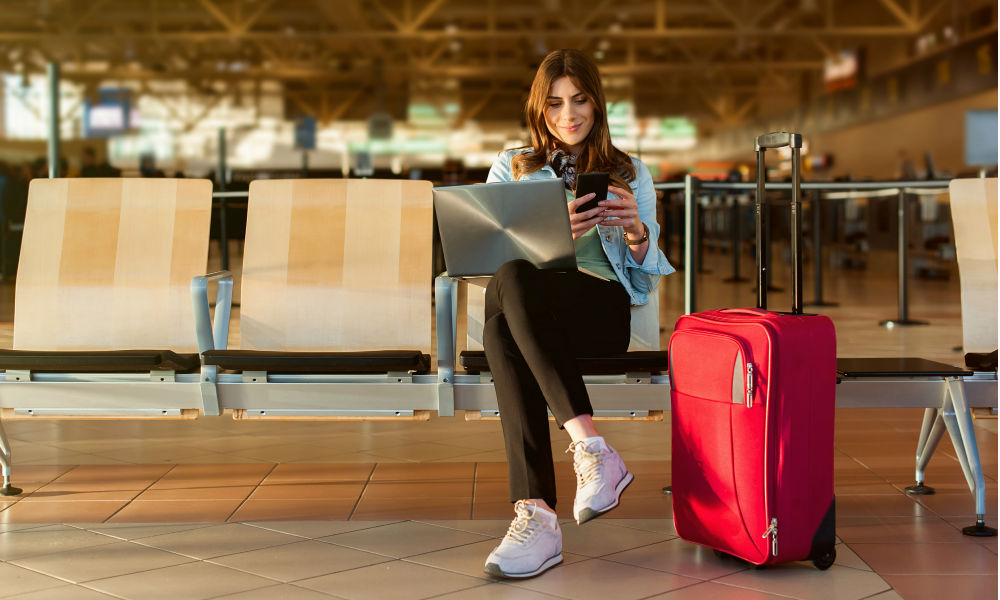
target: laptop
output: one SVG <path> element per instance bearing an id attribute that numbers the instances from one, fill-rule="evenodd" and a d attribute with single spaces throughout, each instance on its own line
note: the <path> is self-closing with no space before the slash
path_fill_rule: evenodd
<path id="1" fill-rule="evenodd" d="M 561 178 L 512 182 L 504 182 L 434 188 L 433 202 L 448 275 L 468 279 L 490 277 L 502 264 L 515 259 L 526 259 L 538 268 L 565 271 L 577 270 L 575 247 L 571 232 L 564 185 Z"/>

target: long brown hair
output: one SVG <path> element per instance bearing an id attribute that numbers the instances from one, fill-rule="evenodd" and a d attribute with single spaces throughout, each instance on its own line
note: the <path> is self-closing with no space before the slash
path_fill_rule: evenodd
<path id="1" fill-rule="evenodd" d="M 614 185 L 625 188 L 635 177 L 635 168 L 629 156 L 612 145 L 607 119 L 605 98 L 597 66 L 582 52 L 574 49 L 562 49 L 550 52 L 543 60 L 536 72 L 524 110 L 525 119 L 530 130 L 532 151 L 519 154 L 512 158 L 512 170 L 515 181 L 522 176 L 540 170 L 545 164 L 550 151 L 561 146 L 561 142 L 549 132 L 545 119 L 546 102 L 553 82 L 563 76 L 568 76 L 575 86 L 582 91 L 594 107 L 594 122 L 576 162 L 577 173 L 598 172 L 609 172 Z"/>

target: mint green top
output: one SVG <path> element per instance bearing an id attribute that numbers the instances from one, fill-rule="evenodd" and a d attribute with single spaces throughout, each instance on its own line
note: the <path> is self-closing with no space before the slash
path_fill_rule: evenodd
<path id="1" fill-rule="evenodd" d="M 597 227 L 596 226 L 574 241 L 578 266 L 594 273 L 611 281 L 619 281 L 605 253 Z M 572 190 L 566 190 L 567 202 L 571 202 L 575 198 Z"/>

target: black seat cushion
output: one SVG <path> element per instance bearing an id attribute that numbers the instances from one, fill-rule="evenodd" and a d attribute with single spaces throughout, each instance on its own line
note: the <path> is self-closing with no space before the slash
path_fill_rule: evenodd
<path id="1" fill-rule="evenodd" d="M 977 371 L 996 371 L 998 368 L 998 351 L 996 350 L 989 353 L 966 353 L 964 358 L 966 366 Z"/>
<path id="2" fill-rule="evenodd" d="M 169 370 L 177 372 L 197 372 L 201 367 L 198 353 L 181 354 L 168 350 L 69 351 L 34 351 L 0 350 L 0 370 L 27 370 L 35 372 L 146 372 L 156 370 Z"/>
<path id="3" fill-rule="evenodd" d="M 577 363 L 583 375 L 614 375 L 632 372 L 658 374 L 666 373 L 669 368 L 667 351 L 636 351 L 626 353 L 589 357 L 578 358 Z M 460 355 L 460 363 L 467 372 L 474 373 L 490 370 L 484 351 L 463 351 Z"/>
<path id="4" fill-rule="evenodd" d="M 298 352 L 231 350 L 210 350 L 203 353 L 205 364 L 217 366 L 221 369 L 236 371 L 266 371 L 272 373 L 300 373 L 333 374 L 406 372 L 411 371 L 421 373 L 429 372 L 430 364 L 430 356 L 418 350 L 390 350 L 355 352 Z"/>
<path id="5" fill-rule="evenodd" d="M 969 370 L 954 366 L 921 358 L 905 357 L 891 357 L 887 358 L 837 358 L 837 374 L 842 377 L 925 377 L 938 376 L 945 377 L 950 376 L 954 377 L 972 375 Z"/>

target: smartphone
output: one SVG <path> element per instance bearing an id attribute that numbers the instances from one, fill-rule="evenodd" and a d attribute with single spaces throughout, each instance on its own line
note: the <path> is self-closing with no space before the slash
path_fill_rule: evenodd
<path id="1" fill-rule="evenodd" d="M 608 187 L 610 183 L 610 178 L 608 173 L 589 173 L 579 174 L 577 178 L 576 199 L 591 193 L 596 193 L 595 197 L 577 208 L 576 212 L 579 213 L 587 211 L 597 207 L 599 202 L 607 198 Z"/>

